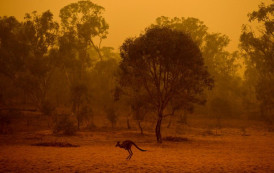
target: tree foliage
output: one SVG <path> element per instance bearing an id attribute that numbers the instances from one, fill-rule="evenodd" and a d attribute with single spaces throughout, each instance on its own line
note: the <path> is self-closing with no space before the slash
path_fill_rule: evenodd
<path id="1" fill-rule="evenodd" d="M 97 51 L 100 56 L 101 59 L 103 57 L 102 56 L 100 52 L 101 41 L 107 37 L 109 25 L 106 22 L 102 15 L 104 8 L 88 0 L 83 0 L 85 1 L 79 1 L 76 3 L 72 3 L 62 8 L 60 11 L 61 24 L 63 28 L 64 32 L 68 32 L 72 34 L 76 37 L 78 38 L 78 44 L 84 44 L 82 45 L 85 49 L 88 45 L 94 46 L 92 47 Z M 96 45 L 94 40 L 95 36 L 99 38 L 99 43 L 100 44 Z"/>
<path id="2" fill-rule="evenodd" d="M 243 28 L 241 38 L 240 36 L 241 43 L 240 45 L 242 50 L 245 55 L 245 59 L 247 67 L 246 74 L 246 78 L 250 83 L 255 85 L 256 96 L 259 102 L 260 102 L 261 112 L 264 118 L 269 122 L 273 122 L 273 117 L 271 117 L 271 113 L 273 116 L 274 96 L 274 58 L 274 34 L 273 36 L 274 28 L 274 23 L 273 18 L 274 10 L 274 6 L 273 2 L 267 6 L 263 3 L 260 5 L 258 10 L 248 14 L 250 22 L 258 22 L 260 25 L 260 29 L 256 31 L 252 29 L 246 25 Z"/>
<path id="3" fill-rule="evenodd" d="M 87 0 L 69 4 L 62 8 L 60 12 L 61 23 L 63 35 L 60 37 L 59 42 L 60 67 L 64 70 L 71 92 L 72 110 L 76 115 L 78 122 L 78 129 L 82 121 L 87 118 L 87 114 L 91 115 L 91 111 L 86 112 L 91 105 L 91 92 L 92 86 L 89 81 L 92 75 L 92 68 L 98 56 L 102 62 L 103 55 L 101 48 L 101 41 L 106 38 L 108 33 L 108 25 L 102 15 L 104 8 L 88 0 Z M 99 38 L 99 44 L 95 43 L 96 38 Z M 93 50 L 97 53 L 95 55 Z"/>
<path id="4" fill-rule="evenodd" d="M 171 100 L 180 97 L 184 97 L 190 102 L 194 102 L 199 103 L 200 101 L 196 96 L 201 93 L 202 93 L 205 87 L 212 87 L 213 81 L 210 77 L 204 65 L 202 55 L 198 47 L 189 36 L 181 32 L 170 29 L 166 27 L 153 27 L 147 29 L 145 33 L 136 38 L 127 39 L 121 47 L 121 55 L 122 61 L 120 65 L 120 78 L 121 86 L 132 89 L 140 88 L 146 91 L 146 93 L 150 98 L 150 103 L 157 113 L 158 117 L 156 132 L 157 141 L 162 142 L 160 130 L 162 119 L 165 115 L 165 110 Z"/>
<path id="5" fill-rule="evenodd" d="M 26 14 L 24 22 L 20 23 L 13 17 L 4 17 L 1 21 L 1 68 L 1 72 L 11 80 L 18 88 L 23 90 L 31 99 L 38 109 L 42 110 L 43 105 L 47 100 L 47 95 L 50 83 L 49 81 L 53 70 L 54 69 L 52 52 L 54 52 L 53 46 L 55 45 L 58 34 L 59 25 L 53 19 L 53 15 L 49 10 L 39 15 L 35 11 L 31 14 Z"/>
<path id="6" fill-rule="evenodd" d="M 22 29 L 22 24 L 13 17 L 9 17 L 3 16 L 5 17 L 0 17 L 0 56 L 0 62 L 1 64 L 0 73 L 5 76 L 13 80 L 18 72 L 18 71 L 22 70 L 24 62 L 25 57 L 28 55 L 26 42 L 25 43 L 20 40 L 20 32 Z"/>
<path id="7" fill-rule="evenodd" d="M 233 102 L 237 102 L 232 109 L 240 109 L 241 101 L 240 95 L 237 93 L 237 89 L 233 87 L 239 79 L 237 75 L 237 71 L 239 67 L 237 61 L 239 56 L 238 52 L 231 53 L 225 50 L 230 41 L 228 36 L 224 35 L 220 33 L 210 33 L 207 26 L 203 22 L 196 18 L 191 17 L 187 18 L 181 17 L 183 18 L 174 17 L 176 18 L 170 18 L 163 16 L 157 18 L 156 23 L 152 26 L 166 26 L 171 28 L 175 30 L 184 32 L 190 35 L 193 40 L 199 47 L 202 53 L 204 60 L 205 64 L 208 68 L 208 71 L 214 79 L 214 86 L 213 90 L 206 92 L 204 97 L 207 97 L 208 101 L 204 107 L 200 108 L 203 113 L 214 113 L 214 109 L 209 105 L 212 101 L 218 98 L 222 98 L 226 100 L 229 104 L 233 104 Z M 190 105 L 183 108 L 185 111 L 194 106 Z M 185 100 L 179 100 L 173 103 L 179 104 Z"/>

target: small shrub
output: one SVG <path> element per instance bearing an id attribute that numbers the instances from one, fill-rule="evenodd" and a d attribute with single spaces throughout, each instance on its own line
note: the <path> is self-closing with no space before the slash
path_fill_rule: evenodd
<path id="1" fill-rule="evenodd" d="M 112 108 L 109 108 L 105 110 L 107 118 L 111 123 L 112 127 L 112 129 L 115 125 L 117 121 L 118 116 L 117 115 L 115 112 L 116 111 Z"/>
<path id="2" fill-rule="evenodd" d="M 202 132 L 202 135 L 206 136 L 209 135 L 214 135 L 213 131 L 209 128 L 205 130 Z"/>
<path id="3" fill-rule="evenodd" d="M 80 125 L 84 122 L 90 122 L 88 121 L 93 120 L 93 112 L 91 108 L 87 105 L 85 105 L 79 110 L 80 111 L 76 113 L 77 123 L 78 129 L 80 129 Z M 91 123 L 93 123 L 92 121 Z"/>
<path id="4" fill-rule="evenodd" d="M 44 115 L 49 116 L 54 112 L 55 108 L 55 107 L 52 103 L 48 101 L 44 101 L 42 104 L 41 109 L 41 111 Z"/>
<path id="5" fill-rule="evenodd" d="M 0 114 L 0 134 L 6 134 L 10 133 L 10 129 L 11 119 L 8 115 L 4 114 Z"/>
<path id="6" fill-rule="evenodd" d="M 16 119 L 22 115 L 23 114 L 19 111 L 10 109 L 11 110 L 1 111 L 0 109 L 0 134 L 9 134 L 13 133 L 13 128 L 11 126 L 13 120 Z"/>
<path id="7" fill-rule="evenodd" d="M 189 141 L 189 139 L 188 138 L 178 137 L 168 136 L 162 139 L 165 141 L 178 142 L 182 142 Z"/>
<path id="8" fill-rule="evenodd" d="M 96 126 L 93 122 L 89 122 L 87 126 L 86 127 L 87 130 L 92 130 L 96 129 Z"/>
<path id="9" fill-rule="evenodd" d="M 56 134 L 60 133 L 64 135 L 73 135 L 75 134 L 77 130 L 77 125 L 76 127 L 75 123 L 70 116 L 66 115 L 62 115 L 59 120 L 58 119 L 54 127 L 53 132 Z"/>

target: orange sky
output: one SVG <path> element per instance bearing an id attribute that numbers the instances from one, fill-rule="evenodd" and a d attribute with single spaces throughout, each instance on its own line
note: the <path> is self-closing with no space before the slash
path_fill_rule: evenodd
<path id="1" fill-rule="evenodd" d="M 110 26 L 108 38 L 104 41 L 103 45 L 107 46 L 111 46 L 117 49 L 121 45 L 125 38 L 138 35 L 146 27 L 153 23 L 157 17 L 161 16 L 176 17 L 194 17 L 203 21 L 209 28 L 209 32 L 219 32 L 228 35 L 231 40 L 229 47 L 229 50 L 236 50 L 239 42 L 239 38 L 242 24 L 246 24 L 248 22 L 247 13 L 257 9 L 260 2 L 265 2 L 267 5 L 272 0 L 196 0 L 92 0 L 97 4 L 103 6 L 106 10 L 104 15 Z M 56 19 L 58 19 L 59 11 L 62 7 L 72 2 L 76 2 L 79 0 L 0 0 L 0 15 L 12 15 L 21 20 L 26 12 L 38 11 L 39 13 L 49 9 L 54 13 Z"/>

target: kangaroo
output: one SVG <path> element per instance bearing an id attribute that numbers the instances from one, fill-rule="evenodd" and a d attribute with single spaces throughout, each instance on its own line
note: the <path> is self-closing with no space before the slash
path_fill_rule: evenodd
<path id="1" fill-rule="evenodd" d="M 129 156 L 125 159 L 130 160 L 131 156 L 132 158 L 133 153 L 131 149 L 132 145 L 133 145 L 138 149 L 141 151 L 146 151 L 148 150 L 144 150 L 140 148 L 133 142 L 129 140 L 127 140 L 123 141 L 120 145 L 120 141 L 117 142 L 116 147 L 118 147 L 123 148 L 129 152 Z"/>

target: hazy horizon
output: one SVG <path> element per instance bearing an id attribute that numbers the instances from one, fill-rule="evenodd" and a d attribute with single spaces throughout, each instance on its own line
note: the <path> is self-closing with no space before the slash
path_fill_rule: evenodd
<path id="1" fill-rule="evenodd" d="M 174 17 L 192 17 L 197 18 L 204 22 L 209 29 L 209 32 L 218 32 L 227 35 L 231 41 L 227 49 L 231 51 L 237 50 L 242 25 L 248 23 L 248 19 L 247 14 L 255 9 L 258 9 L 258 5 L 262 2 L 269 4 L 271 0 L 260 1 L 262 0 L 221 0 L 223 1 L 215 0 L 206 1 L 200 0 L 180 0 L 168 1 L 160 0 L 156 1 L 154 0 L 148 1 L 142 0 L 136 1 L 118 0 L 120 1 L 102 0 L 93 0 L 91 1 L 105 8 L 105 13 L 103 14 L 110 26 L 108 38 L 103 41 L 103 45 L 113 47 L 117 50 L 126 38 L 136 36 L 152 23 L 154 23 L 156 18 L 161 16 Z M 79 0 L 9 0 L 9 1 L 0 1 L 0 16 L 14 16 L 19 20 L 23 20 L 25 13 L 29 13 L 35 10 L 39 13 L 49 10 L 53 12 L 55 20 L 59 20 L 59 10 L 63 7 L 73 2 L 77 2 Z"/>
<path id="2" fill-rule="evenodd" d="M 146 0 L 89 0 L 0 0 L 0 166 L 0 172 L 40 173 L 55 172 L 78 173 L 87 172 L 203 172 L 207 173 L 226 172 L 274 172 L 274 20 L 274 0 L 264 0 L 265 4 L 261 4 L 261 0 Z"/>

